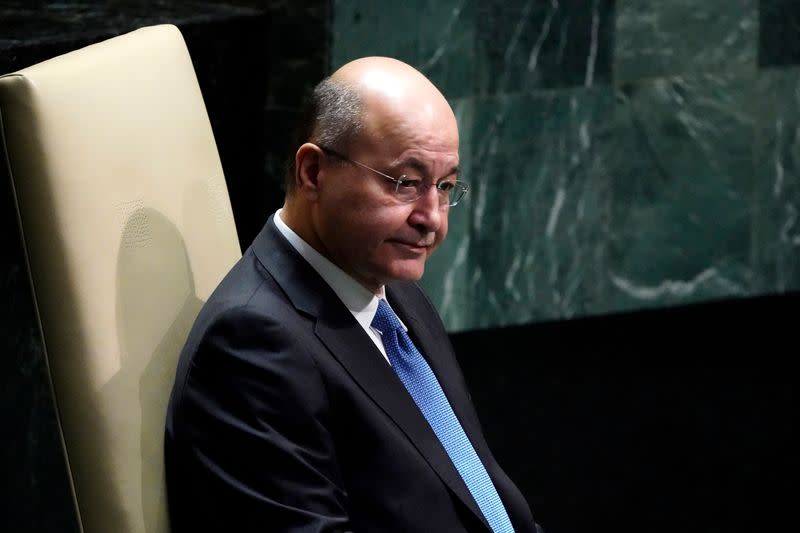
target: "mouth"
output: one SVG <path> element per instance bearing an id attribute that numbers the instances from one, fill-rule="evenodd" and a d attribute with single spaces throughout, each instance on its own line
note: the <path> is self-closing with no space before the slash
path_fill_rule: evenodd
<path id="1" fill-rule="evenodd" d="M 433 242 L 433 238 L 427 238 L 422 240 L 409 242 L 410 241 L 397 240 L 391 241 L 396 245 L 404 249 L 409 250 L 415 253 L 422 253 L 428 250 L 432 246 Z"/>

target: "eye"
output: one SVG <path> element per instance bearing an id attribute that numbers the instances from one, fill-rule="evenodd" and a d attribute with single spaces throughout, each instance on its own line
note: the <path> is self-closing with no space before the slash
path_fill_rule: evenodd
<path id="1" fill-rule="evenodd" d="M 411 178 L 403 174 L 398 180 L 398 188 L 420 189 L 419 188 L 422 182 L 422 180 L 414 178 Z"/>
<path id="2" fill-rule="evenodd" d="M 451 181 L 442 181 L 438 183 L 437 182 L 436 186 L 439 191 L 447 193 L 451 192 L 454 188 L 455 186 L 455 182 Z"/>

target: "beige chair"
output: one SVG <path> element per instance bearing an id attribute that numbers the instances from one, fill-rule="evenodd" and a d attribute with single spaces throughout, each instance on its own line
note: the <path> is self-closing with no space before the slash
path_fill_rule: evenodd
<path id="1" fill-rule="evenodd" d="M 143 28 L 0 77 L 0 118 L 42 336 L 81 529 L 87 533 L 164 532 L 168 531 L 162 457 L 164 415 L 179 351 L 200 306 L 227 270 L 241 255 L 222 169 L 200 89 L 182 35 L 174 25 L 162 25 Z"/>

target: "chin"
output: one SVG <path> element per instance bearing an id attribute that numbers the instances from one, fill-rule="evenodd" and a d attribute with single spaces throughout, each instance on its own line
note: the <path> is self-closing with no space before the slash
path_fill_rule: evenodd
<path id="1" fill-rule="evenodd" d="M 396 269 L 392 271 L 391 279 L 399 281 L 418 281 L 422 276 L 424 272 L 424 266 L 416 266 Z"/>

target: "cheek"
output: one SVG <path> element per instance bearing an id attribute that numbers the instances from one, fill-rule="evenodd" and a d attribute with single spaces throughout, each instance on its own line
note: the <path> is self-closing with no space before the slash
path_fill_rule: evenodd
<path id="1" fill-rule="evenodd" d="M 394 219 L 386 216 L 386 212 L 379 209 L 366 209 L 354 210 L 344 215 L 338 220 L 339 224 L 332 229 L 344 247 L 351 250 L 351 254 L 358 256 L 371 256 L 376 253 L 381 253 L 382 245 L 394 232 L 396 225 Z"/>
<path id="2" fill-rule="evenodd" d="M 435 240 L 437 248 L 445 239 L 447 235 L 449 226 L 447 213 L 443 213 L 441 221 L 440 226 L 436 234 Z"/>
<path id="3" fill-rule="evenodd" d="M 404 231 L 404 227 L 408 224 L 409 209 L 406 205 L 386 202 L 382 203 L 374 200 L 371 202 L 365 202 L 361 204 L 362 208 L 352 216 L 357 217 L 366 232 L 374 239 L 381 239 L 388 238 Z"/>

